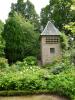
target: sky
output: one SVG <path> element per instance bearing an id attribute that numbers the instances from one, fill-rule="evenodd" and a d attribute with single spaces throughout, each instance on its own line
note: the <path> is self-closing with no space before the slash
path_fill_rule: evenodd
<path id="1" fill-rule="evenodd" d="M 16 3 L 18 1 L 16 0 L 0 0 L 0 20 L 2 20 L 4 22 L 8 17 L 8 13 L 10 12 L 11 8 L 11 3 Z M 37 13 L 40 14 L 41 8 L 45 7 L 49 2 L 49 0 L 30 0 L 34 5 Z M 26 1 L 27 0 L 25 0 L 25 1 Z"/>

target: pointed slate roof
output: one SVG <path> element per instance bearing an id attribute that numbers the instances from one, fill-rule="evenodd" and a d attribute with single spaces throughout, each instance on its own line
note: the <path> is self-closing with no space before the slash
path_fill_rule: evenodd
<path id="1" fill-rule="evenodd" d="M 42 35 L 60 35 L 60 32 L 49 20 L 44 30 L 41 34 Z"/>

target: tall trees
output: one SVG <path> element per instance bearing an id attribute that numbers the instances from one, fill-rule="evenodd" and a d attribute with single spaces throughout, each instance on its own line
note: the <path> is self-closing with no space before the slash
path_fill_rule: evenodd
<path id="1" fill-rule="evenodd" d="M 44 8 L 42 9 L 41 14 L 41 23 L 43 26 L 48 22 L 46 21 L 50 20 L 61 30 L 62 30 L 64 25 L 70 22 L 71 22 L 72 18 L 73 20 L 72 16 L 72 12 L 71 7 L 73 3 L 72 0 L 50 0 L 49 5 L 48 5 Z"/>
<path id="2" fill-rule="evenodd" d="M 36 12 L 35 9 L 34 5 L 28 0 L 27 1 L 27 3 L 26 1 L 24 6 L 25 6 L 24 14 L 25 18 L 28 18 L 26 19 L 30 20 L 30 22 L 34 24 L 35 28 L 35 30 L 39 30 L 39 24 L 40 26 L 39 21 L 39 17 Z"/>
<path id="3" fill-rule="evenodd" d="M 10 14 L 14 11 L 15 11 L 22 14 L 23 16 L 24 14 L 24 0 L 17 0 L 17 3 L 15 4 L 12 3 L 11 7 L 11 11 Z"/>
<path id="4" fill-rule="evenodd" d="M 28 19 L 33 25 L 34 23 L 35 29 L 36 30 L 38 31 L 39 29 L 39 24 L 40 26 L 39 21 L 39 17 L 36 12 L 35 9 L 34 5 L 28 0 L 25 2 L 23 1 L 25 0 L 18 0 L 16 4 L 12 4 L 11 9 L 10 16 L 14 10 L 15 11 L 22 14 L 24 18 L 25 16 L 25 19 Z"/>
<path id="5" fill-rule="evenodd" d="M 47 23 L 50 19 L 49 12 L 49 8 L 50 8 L 48 4 L 45 8 L 42 8 L 40 16 L 41 18 L 41 24 L 44 28 L 45 27 Z"/>
<path id="6" fill-rule="evenodd" d="M 35 35 L 34 29 L 33 25 L 30 24 L 30 22 L 25 20 L 25 18 L 24 18 L 19 14 L 18 14 L 15 12 L 12 17 L 11 15 L 6 22 L 5 26 L 4 24 L 4 29 L 3 36 L 6 42 L 5 52 L 6 54 L 6 58 L 8 58 L 9 62 L 14 62 L 18 60 L 21 60 L 27 56 L 34 55 L 36 56 L 37 49 L 36 47 L 38 47 L 36 42 L 37 42 L 35 38 L 36 38 Z M 35 47 L 35 52 L 34 53 L 34 49 Z"/>
<path id="7" fill-rule="evenodd" d="M 14 10 L 17 11 L 19 13 L 24 14 L 24 5 L 23 1 L 25 0 L 18 0 L 17 3 L 16 5 L 15 3 Z"/>

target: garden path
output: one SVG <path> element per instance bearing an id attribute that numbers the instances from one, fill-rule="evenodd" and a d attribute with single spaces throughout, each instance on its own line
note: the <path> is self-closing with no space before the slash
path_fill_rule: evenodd
<path id="1" fill-rule="evenodd" d="M 32 96 L 23 96 L 11 97 L 0 97 L 0 100 L 69 100 L 67 99 L 66 98 L 53 95 L 34 95 Z"/>

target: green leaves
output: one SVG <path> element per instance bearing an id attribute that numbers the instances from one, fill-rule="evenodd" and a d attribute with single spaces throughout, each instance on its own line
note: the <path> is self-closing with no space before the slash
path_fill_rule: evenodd
<path id="1" fill-rule="evenodd" d="M 2 33 L 4 28 L 4 24 L 1 20 L 0 23 L 0 57 L 4 56 L 4 50 L 5 44 L 4 40 L 2 36 Z"/>
<path id="2" fill-rule="evenodd" d="M 66 30 L 70 31 L 70 34 L 73 36 L 75 36 L 75 22 L 70 22 L 70 23 L 64 26 Z"/>
<path id="3" fill-rule="evenodd" d="M 44 27 L 49 20 L 53 22 L 58 29 L 59 27 L 59 30 L 63 30 L 63 26 L 68 23 L 72 21 L 72 20 L 75 21 L 74 18 L 75 13 L 72 13 L 75 11 L 71 10 L 71 8 L 72 4 L 75 4 L 71 2 L 73 1 L 71 0 L 50 0 L 49 5 L 48 5 L 44 8 L 42 9 L 41 14 L 41 23 Z"/>
<path id="4" fill-rule="evenodd" d="M 16 11 L 16 12 L 21 14 L 24 18 L 28 20 L 34 25 L 35 29 L 35 31 L 40 31 L 40 27 L 39 18 L 38 14 L 36 13 L 34 5 L 28 0 L 25 2 L 23 1 L 25 0 L 18 0 L 16 4 L 12 4 L 11 9 L 11 13 L 10 11 L 9 15 L 12 16 L 14 11 Z"/>
<path id="5" fill-rule="evenodd" d="M 21 69 L 19 70 L 15 70 L 17 69 L 13 64 L 10 68 L 9 66 L 9 70 L 4 70 L 4 71 L 0 73 L 0 90 L 4 91 L 6 90 L 10 91 L 8 90 L 16 90 L 16 91 L 20 90 L 23 91 L 21 90 L 26 91 L 32 91 L 30 90 L 35 91 L 35 90 L 39 91 L 37 90 L 41 91 L 45 91 L 45 90 L 51 93 L 56 93 L 60 95 L 63 95 L 73 98 L 75 97 L 75 68 L 71 66 L 67 71 L 67 68 L 65 72 L 64 70 L 63 72 L 56 75 L 50 74 L 47 69 L 38 68 L 40 67 L 38 66 L 31 66 L 29 68 L 27 64 L 27 66 L 24 65 L 23 67 L 21 66 L 20 65 Z M 14 70 L 12 69 L 14 66 Z M 70 99 L 73 100 L 75 99 Z M 23 63 L 22 61 L 21 63 Z"/>
<path id="6" fill-rule="evenodd" d="M 68 41 L 69 40 L 68 37 L 69 36 L 67 36 L 63 33 L 61 33 L 60 36 L 60 41 L 62 50 L 66 50 L 65 49 L 67 50 L 69 46 Z"/>
<path id="7" fill-rule="evenodd" d="M 18 60 L 21 60 L 27 56 L 34 55 L 36 55 L 36 52 L 34 52 L 35 45 L 35 43 L 37 48 L 36 49 L 38 48 L 36 38 L 36 36 L 37 32 L 36 35 L 34 31 L 34 27 L 31 23 L 30 25 L 30 22 L 25 20 L 20 14 L 18 14 L 15 12 L 12 17 L 9 17 L 5 25 L 4 24 L 4 29 L 3 36 L 6 42 L 6 45 L 5 50 L 6 56 L 11 64 L 11 62 L 14 62 Z"/>
<path id="8" fill-rule="evenodd" d="M 69 63 L 68 63 L 63 59 L 64 61 L 61 62 L 56 64 L 52 67 L 57 66 L 58 69 L 59 66 L 63 67 L 63 71 L 58 73 L 59 74 L 53 75 L 55 74 L 50 73 L 49 69 L 44 68 L 46 69 L 41 68 L 38 66 L 27 64 L 27 61 L 24 60 L 23 62 L 18 62 L 15 64 L 14 64 L 11 66 L 4 68 L 4 70 L 1 70 L 0 68 L 1 73 L 0 71 L 0 91 L 6 90 L 8 91 L 12 90 L 19 91 L 17 90 L 26 91 L 28 94 L 28 91 L 31 91 L 31 93 L 36 90 L 37 91 L 45 93 L 44 91 L 48 92 L 49 93 L 56 93 L 60 95 L 64 95 L 71 98 L 71 100 L 75 100 L 72 98 L 75 98 L 75 67 Z M 2 59 L 1 63 L 3 64 L 8 62 L 5 61 L 7 60 Z M 27 59 L 29 64 L 29 60 L 31 61 L 34 59 L 31 59 L 32 57 L 28 58 Z"/>
<path id="9" fill-rule="evenodd" d="M 26 61 L 28 65 L 37 65 L 37 59 L 35 57 L 31 56 L 27 57 L 23 60 Z"/>

